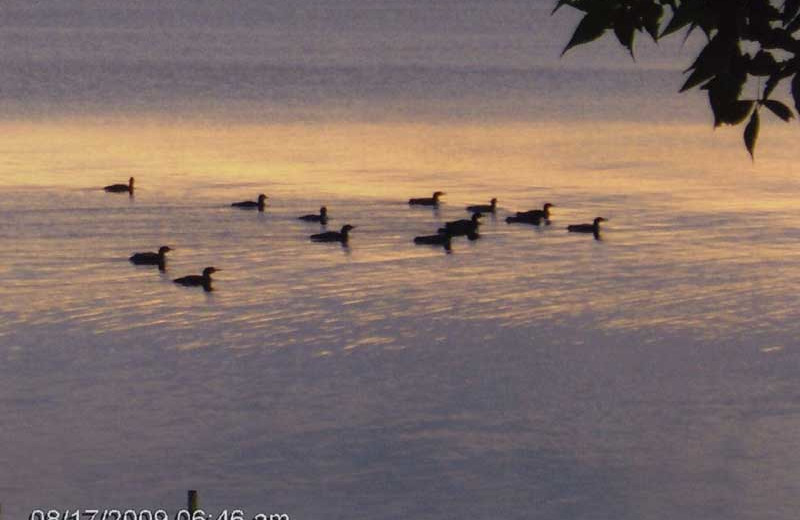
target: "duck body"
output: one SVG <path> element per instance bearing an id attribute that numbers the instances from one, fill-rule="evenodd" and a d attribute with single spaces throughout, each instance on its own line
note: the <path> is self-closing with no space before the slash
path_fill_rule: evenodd
<path id="1" fill-rule="evenodd" d="M 320 210 L 319 214 L 312 214 L 304 215 L 297 218 L 302 221 L 311 222 L 318 222 L 322 224 L 327 224 L 328 217 L 327 216 L 327 209 L 324 205 Z"/>
<path id="2" fill-rule="evenodd" d="M 439 191 L 437 191 L 432 194 L 432 197 L 414 198 L 409 199 L 408 204 L 413 205 L 430 206 L 437 207 L 440 203 L 439 198 L 446 193 Z"/>
<path id="3" fill-rule="evenodd" d="M 598 217 L 594 219 L 593 224 L 582 224 L 570 225 L 566 228 L 569 232 L 586 233 L 592 233 L 596 235 L 599 233 L 599 223 L 607 220 L 602 217 Z"/>
<path id="4" fill-rule="evenodd" d="M 496 213 L 497 198 L 492 198 L 489 205 L 475 205 L 467 206 L 466 210 L 473 213 L 491 213 L 493 214 Z"/>
<path id="5" fill-rule="evenodd" d="M 349 231 L 356 227 L 349 225 L 344 225 L 339 232 L 333 231 L 311 235 L 309 240 L 316 242 L 339 242 L 343 244 L 347 243 L 349 239 Z"/>
<path id="6" fill-rule="evenodd" d="M 130 176 L 128 184 L 114 184 L 103 187 L 104 191 L 111 193 L 128 193 L 132 195 L 134 191 L 134 178 Z"/>
<path id="7" fill-rule="evenodd" d="M 161 270 L 164 270 L 166 258 L 165 254 L 172 249 L 167 246 L 162 246 L 157 253 L 153 252 L 134 253 L 129 259 L 130 262 L 136 265 L 158 265 Z"/>
<path id="8" fill-rule="evenodd" d="M 537 209 L 520 212 L 516 212 L 516 217 L 520 217 L 526 219 L 531 222 L 534 220 L 543 220 L 547 221 L 550 217 L 550 208 L 556 205 L 549 203 L 545 203 L 542 210 Z"/>
<path id="9" fill-rule="evenodd" d="M 452 235 L 449 233 L 440 231 L 440 232 L 434 235 L 417 236 L 413 240 L 414 243 L 418 245 L 433 245 L 442 246 L 449 252 L 451 249 L 451 243 Z"/>
<path id="10" fill-rule="evenodd" d="M 542 219 L 538 216 L 534 215 L 530 215 L 524 212 L 519 212 L 514 216 L 510 216 L 506 218 L 506 223 L 521 223 L 535 225 L 540 225 Z"/>
<path id="11" fill-rule="evenodd" d="M 249 210 L 256 209 L 260 212 L 263 212 L 265 209 L 265 201 L 268 197 L 264 194 L 260 194 L 257 201 L 245 201 L 232 203 L 231 206 L 240 209 Z"/>
<path id="12" fill-rule="evenodd" d="M 452 234 L 443 231 L 433 235 L 416 236 L 413 240 L 415 244 L 434 245 L 443 245 L 451 243 Z"/>
<path id="13" fill-rule="evenodd" d="M 479 218 L 482 217 L 482 213 L 478 212 L 472 215 L 471 219 L 464 219 L 448 222 L 446 223 L 444 228 L 440 228 L 439 233 L 443 232 L 454 236 L 473 235 L 477 234 L 478 225 L 480 225 Z"/>
<path id="14" fill-rule="evenodd" d="M 211 284 L 212 280 L 210 275 L 219 270 L 213 267 L 207 267 L 203 270 L 202 275 L 190 275 L 172 280 L 177 284 L 190 287 L 193 286 L 201 286 L 205 291 L 210 292 L 212 289 Z"/>

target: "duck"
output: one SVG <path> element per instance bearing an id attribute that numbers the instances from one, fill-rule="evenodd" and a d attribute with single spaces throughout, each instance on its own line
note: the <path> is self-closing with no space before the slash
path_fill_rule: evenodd
<path id="1" fill-rule="evenodd" d="M 549 220 L 550 214 L 550 208 L 556 206 L 548 202 L 544 204 L 543 209 L 539 210 L 538 209 L 525 211 L 526 212 L 517 212 L 516 215 L 518 217 L 522 216 L 534 218 L 535 217 L 540 219 Z"/>
<path id="2" fill-rule="evenodd" d="M 311 214 L 305 215 L 298 217 L 299 220 L 311 222 L 319 222 L 324 225 L 326 224 L 328 219 L 327 214 L 327 208 L 324 206 L 322 206 L 319 211 L 319 214 Z"/>
<path id="3" fill-rule="evenodd" d="M 466 210 L 473 213 L 481 212 L 479 213 L 490 213 L 494 214 L 496 212 L 497 198 L 492 198 L 489 205 L 475 205 L 467 206 Z"/>
<path id="4" fill-rule="evenodd" d="M 416 236 L 413 240 L 414 243 L 420 245 L 441 245 L 449 252 L 451 249 L 451 242 L 452 236 L 449 232 L 440 230 L 437 234 L 433 235 Z"/>
<path id="5" fill-rule="evenodd" d="M 519 212 L 514 216 L 510 216 L 506 217 L 506 223 L 522 223 L 536 225 L 538 226 L 541 222 L 542 218 L 538 216 L 524 212 Z"/>
<path id="6" fill-rule="evenodd" d="M 596 235 L 599 233 L 599 223 L 603 222 L 608 220 L 602 217 L 598 217 L 594 219 L 593 224 L 581 224 L 569 225 L 566 229 L 570 232 L 588 233 L 592 233 Z"/>
<path id="7" fill-rule="evenodd" d="M 202 271 L 202 275 L 190 275 L 179 278 L 173 280 L 174 283 L 186 286 L 202 286 L 205 291 L 208 292 L 212 291 L 211 285 L 212 281 L 210 276 L 211 274 L 221 270 L 214 267 L 207 267 Z"/>
<path id="8" fill-rule="evenodd" d="M 136 265 L 159 265 L 160 270 L 164 270 L 166 260 L 165 255 L 168 252 L 172 250 L 169 246 L 161 246 L 157 253 L 153 252 L 134 253 L 129 259 L 130 262 Z"/>
<path id="9" fill-rule="evenodd" d="M 231 207 L 242 209 L 258 209 L 259 212 L 263 212 L 265 208 L 265 201 L 268 197 L 264 194 L 260 194 L 257 201 L 245 201 L 232 203 Z"/>
<path id="10" fill-rule="evenodd" d="M 310 240 L 316 242 L 339 242 L 343 244 L 347 244 L 349 237 L 349 231 L 356 227 L 348 224 L 343 226 L 339 232 L 333 231 L 310 235 Z"/>
<path id="11" fill-rule="evenodd" d="M 440 202 L 439 199 L 440 196 L 445 195 L 445 192 L 439 191 L 435 191 L 431 197 L 417 198 L 413 198 L 409 199 L 408 204 L 410 205 L 414 205 L 431 206 L 438 207 Z"/>
<path id="12" fill-rule="evenodd" d="M 130 177 L 127 184 L 114 184 L 103 187 L 104 191 L 112 193 L 128 193 L 133 195 L 134 191 L 134 177 Z"/>
<path id="13" fill-rule="evenodd" d="M 477 229 L 480 224 L 479 220 L 484 214 L 477 212 L 472 214 L 471 219 L 464 219 L 448 222 L 446 223 L 444 228 L 440 228 L 438 232 L 445 232 L 454 236 L 471 235 L 477 234 Z"/>

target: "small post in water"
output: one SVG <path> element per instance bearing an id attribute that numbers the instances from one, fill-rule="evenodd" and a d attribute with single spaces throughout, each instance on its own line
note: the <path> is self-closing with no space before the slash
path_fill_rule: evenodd
<path id="1" fill-rule="evenodd" d="M 195 513 L 198 508 L 198 494 L 196 490 L 188 490 L 187 504 L 187 508 L 190 513 Z"/>

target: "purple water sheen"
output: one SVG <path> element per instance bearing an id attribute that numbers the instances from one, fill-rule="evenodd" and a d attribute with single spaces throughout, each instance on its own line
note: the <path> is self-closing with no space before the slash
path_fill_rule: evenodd
<path id="1" fill-rule="evenodd" d="M 548 5 L 523 2 L 404 2 L 376 8 L 373 3 L 139 2 L 120 7 L 100 2 L 37 2 L 3 6 L 1 102 L 5 110 L 0 171 L 0 496 L 6 516 L 23 518 L 33 508 L 179 508 L 192 488 L 208 511 L 287 512 L 294 518 L 710 518 L 793 518 L 796 513 L 797 311 L 796 197 L 791 130 L 768 128 L 753 165 L 735 135 L 697 125 L 702 99 L 673 96 L 679 77 L 673 60 L 646 48 L 639 67 L 611 45 L 556 60 L 574 18 L 547 18 Z M 456 238 L 453 255 L 411 241 L 494 196 L 500 200 L 500 215 L 486 220 L 477 243 Z M 326 203 L 333 228 L 355 223 L 350 249 L 307 240 L 320 226 L 295 220 Z M 551 227 L 507 226 L 505 214 L 556 202 Z M 209 265 L 220 267 L 211 295 L 170 282 Z M 167 273 L 128 264 L 128 255 L 171 245 Z M 609 216 L 602 241 L 566 233 L 564 226 Z M 404 201 L 438 189 L 448 192 L 440 212 L 409 208 Z M 267 213 L 233 211 L 229 202 L 269 194 Z M 98 187 L 137 176 L 136 198 L 105 194 Z"/>

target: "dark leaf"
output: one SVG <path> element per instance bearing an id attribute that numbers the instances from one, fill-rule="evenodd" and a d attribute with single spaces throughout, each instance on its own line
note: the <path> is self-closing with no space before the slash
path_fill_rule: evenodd
<path id="1" fill-rule="evenodd" d="M 714 76 L 714 72 L 712 71 L 697 69 L 695 69 L 689 77 L 681 88 L 679 92 L 684 92 L 710 79 Z"/>
<path id="2" fill-rule="evenodd" d="M 562 52 L 562 56 L 570 49 L 575 46 L 590 42 L 601 36 L 610 25 L 611 17 L 611 12 L 605 9 L 600 10 L 594 10 L 587 13 L 579 23 L 570 41 Z"/>
<path id="3" fill-rule="evenodd" d="M 759 50 L 753 58 L 751 59 L 747 69 L 750 74 L 754 76 L 768 76 L 778 72 L 779 66 L 772 54 L 763 50 Z"/>
<path id="4" fill-rule="evenodd" d="M 795 108 L 800 114 L 800 73 L 796 73 L 793 78 L 791 84 L 791 91 L 795 106 Z"/>
<path id="5" fill-rule="evenodd" d="M 586 12 L 589 10 L 589 0 L 558 0 L 556 4 L 551 12 L 551 15 L 555 13 L 562 7 L 565 5 L 567 5 L 581 11 Z"/>
<path id="6" fill-rule="evenodd" d="M 661 5 L 654 3 L 649 6 L 649 7 L 643 17 L 643 24 L 645 29 L 654 41 L 658 41 L 659 35 L 659 29 L 664 10 Z"/>
<path id="7" fill-rule="evenodd" d="M 680 2 L 677 7 L 673 9 L 673 15 L 670 21 L 660 35 L 662 37 L 675 32 L 690 24 L 697 20 L 698 3 L 697 0 L 686 0 Z"/>
<path id="8" fill-rule="evenodd" d="M 627 48 L 632 58 L 634 57 L 633 48 L 633 44 L 635 27 L 633 18 L 631 14 L 624 10 L 620 10 L 620 13 L 615 20 L 614 27 L 614 32 L 620 44 Z"/>
<path id="9" fill-rule="evenodd" d="M 795 16 L 787 25 L 786 23 L 785 31 L 790 34 L 792 34 L 800 28 L 800 16 Z"/>
<path id="10" fill-rule="evenodd" d="M 714 108 L 715 126 L 720 126 L 721 124 L 736 125 L 744 121 L 750 113 L 755 103 L 753 100 L 739 100 Z"/>
<path id="11" fill-rule="evenodd" d="M 752 158 L 754 158 L 754 151 L 759 129 L 759 114 L 757 110 L 752 113 L 750 120 L 746 126 L 743 134 L 745 145 Z"/>
<path id="12" fill-rule="evenodd" d="M 686 81 L 681 88 L 679 92 L 685 92 L 691 88 L 696 86 L 714 77 L 714 73 L 712 72 L 701 70 L 696 70 L 691 73 Z"/>
<path id="13" fill-rule="evenodd" d="M 783 120 L 787 122 L 794 117 L 789 107 L 782 103 L 778 101 L 774 100 L 765 100 L 761 102 L 765 106 L 776 115 Z"/>
<path id="14" fill-rule="evenodd" d="M 781 20 L 781 13 L 776 7 L 771 4 L 770 0 L 748 0 L 747 4 L 749 24 L 757 31 L 765 30 L 769 30 L 770 22 Z"/>
<path id="15" fill-rule="evenodd" d="M 724 72 L 719 74 L 701 88 L 708 91 L 709 100 L 715 120 L 715 127 L 724 124 L 739 124 L 748 114 L 753 102 L 740 102 L 739 98 L 743 85 L 746 80 L 746 75 L 738 75 L 728 72 Z"/>
<path id="16" fill-rule="evenodd" d="M 765 84 L 764 90 L 762 96 L 763 100 L 769 97 L 781 79 L 781 77 L 777 75 L 773 75 L 768 78 Z"/>
<path id="17" fill-rule="evenodd" d="M 784 0 L 784 9 L 781 17 L 783 21 L 784 25 L 786 25 L 797 15 L 800 10 L 800 0 Z"/>
<path id="18" fill-rule="evenodd" d="M 738 53 L 735 40 L 717 34 L 703 49 L 694 62 L 687 71 L 692 70 L 692 73 L 680 90 L 681 93 L 708 80 L 720 73 L 728 72 Z"/>

